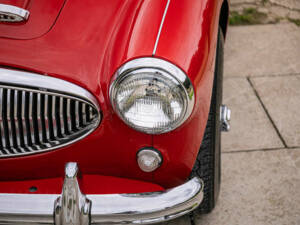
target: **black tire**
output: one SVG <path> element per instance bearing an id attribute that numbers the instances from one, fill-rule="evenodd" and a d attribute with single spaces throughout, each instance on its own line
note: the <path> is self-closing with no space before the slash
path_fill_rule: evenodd
<path id="1" fill-rule="evenodd" d="M 197 176 L 201 178 L 204 182 L 204 198 L 201 204 L 194 212 L 201 213 L 208 213 L 212 211 L 216 204 L 218 197 L 220 188 L 221 174 L 221 139 L 220 108 L 222 101 L 223 66 L 224 42 L 224 37 L 221 29 L 219 29 L 218 36 L 218 40 L 216 52 L 216 59 L 215 66 L 214 79 L 211 102 L 210 110 L 206 127 L 205 131 L 198 155 L 191 173 L 191 178 Z"/>

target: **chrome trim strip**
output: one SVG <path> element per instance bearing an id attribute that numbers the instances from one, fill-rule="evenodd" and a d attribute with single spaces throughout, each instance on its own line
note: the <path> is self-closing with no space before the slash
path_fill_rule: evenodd
<path id="1" fill-rule="evenodd" d="M 203 197 L 203 183 L 200 179 L 196 177 L 184 184 L 164 192 L 132 194 L 106 195 L 87 195 L 87 198 L 91 200 L 92 204 L 91 217 L 91 224 L 148 224 L 164 222 L 178 217 L 188 213 L 197 208 L 202 201 Z"/>
<path id="2" fill-rule="evenodd" d="M 0 194 L 0 224 L 18 224 L 23 225 L 29 223 L 34 224 L 32 223 L 43 224 L 54 224 L 53 215 L 53 206 L 55 201 L 60 195 L 44 194 Z"/>
<path id="3" fill-rule="evenodd" d="M 44 75 L 28 72 L 23 71 L 0 68 L 0 85 L 5 85 L 9 84 L 10 86 L 14 85 L 22 90 L 26 90 L 26 87 L 31 89 L 28 91 L 32 91 L 32 88 L 34 88 L 36 92 L 41 93 L 54 95 L 55 93 L 59 91 L 59 96 L 63 96 L 68 97 L 74 96 L 74 99 L 84 99 L 87 103 L 91 102 L 95 107 L 97 107 L 98 112 L 100 109 L 99 105 L 95 97 L 86 90 L 78 86 L 67 81 L 56 78 L 50 76 Z"/>
<path id="4" fill-rule="evenodd" d="M 0 224 L 24 224 L 28 223 L 41 224 L 54 224 L 58 225 L 105 224 L 150 224 L 164 222 L 178 217 L 190 212 L 199 206 L 203 199 L 203 183 L 201 179 L 197 177 L 194 178 L 184 184 L 166 191 L 134 194 L 83 195 L 80 190 L 77 179 L 78 168 L 76 163 L 67 163 L 65 170 L 65 178 L 62 195 L 23 194 L 0 194 Z"/>
<path id="5" fill-rule="evenodd" d="M 161 33 L 164 23 L 167 12 L 169 7 L 170 1 L 171 0 L 168 0 L 165 8 L 163 16 L 161 22 L 157 36 L 155 44 L 152 55 L 154 56 L 156 53 L 157 48 L 159 41 Z"/>
<path id="6" fill-rule="evenodd" d="M 19 22 L 26 21 L 28 18 L 30 14 L 30 12 L 29 11 L 22 8 L 17 7 L 12 5 L 4 4 L 0 4 L 0 22 Z"/>

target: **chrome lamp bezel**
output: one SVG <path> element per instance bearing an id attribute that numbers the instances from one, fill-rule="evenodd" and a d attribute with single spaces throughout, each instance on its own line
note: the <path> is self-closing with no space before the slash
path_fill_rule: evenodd
<path id="1" fill-rule="evenodd" d="M 162 59 L 151 57 L 145 57 L 141 58 L 138 58 L 130 61 L 121 66 L 115 73 L 112 80 L 109 90 L 109 95 L 110 101 L 114 110 L 124 123 L 136 130 L 144 133 L 151 134 L 160 134 L 172 131 L 179 127 L 188 119 L 192 112 L 195 104 L 194 89 L 192 83 L 187 75 L 179 68 L 173 64 L 169 62 Z M 185 102 L 186 106 L 183 114 L 179 120 L 171 126 L 167 127 L 163 129 L 154 131 L 148 128 L 143 129 L 139 126 L 138 128 L 127 121 L 122 115 L 118 109 L 114 97 L 117 91 L 118 86 L 122 80 L 128 76 L 133 76 L 130 74 L 137 70 L 141 70 L 153 73 L 157 72 L 169 79 L 176 81 L 180 85 L 179 87 L 184 91 L 185 95 Z"/>

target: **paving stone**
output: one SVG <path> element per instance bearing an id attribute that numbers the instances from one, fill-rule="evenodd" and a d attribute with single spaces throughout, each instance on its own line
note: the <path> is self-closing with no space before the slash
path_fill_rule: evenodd
<path id="1" fill-rule="evenodd" d="M 289 18 L 292 19 L 299 20 L 300 18 L 300 11 L 290 11 L 288 15 Z"/>
<path id="2" fill-rule="evenodd" d="M 283 17 L 284 18 L 288 16 L 292 11 L 286 8 L 276 5 L 272 5 L 268 7 L 272 13 L 276 15 L 278 17 L 276 18 L 281 17 Z"/>
<path id="3" fill-rule="evenodd" d="M 250 78 L 261 99 L 266 108 L 279 131 L 283 137 L 285 141 L 289 147 L 295 147 L 300 146 L 300 91 L 300 75 L 296 76 L 288 76 L 266 77 Z"/>
<path id="4" fill-rule="evenodd" d="M 262 1 L 260 0 L 230 0 L 230 4 L 232 5 L 239 4 L 243 4 L 247 3 L 250 4 L 248 3 L 256 4 L 257 3 L 258 4 Z"/>
<path id="5" fill-rule="evenodd" d="M 293 10 L 297 9 L 295 10 L 300 10 L 300 1 L 298 0 L 268 0 L 272 3 L 276 3 L 274 4 L 279 5 Z"/>
<path id="6" fill-rule="evenodd" d="M 214 211 L 210 214 L 196 217 L 196 225 L 247 225 L 251 224 L 260 225 L 300 225 L 300 219 L 300 149 L 292 149 L 287 150 L 265 151 L 223 154 L 222 163 L 223 167 L 221 191 L 218 203 Z"/>
<path id="7" fill-rule="evenodd" d="M 228 78 L 224 80 L 224 87 L 223 89 L 224 93 L 223 100 L 224 104 L 228 105 L 231 110 L 231 128 L 230 132 L 222 134 L 222 151 L 249 150 L 256 149 L 279 148 L 284 146 L 281 141 L 258 100 L 252 88 L 246 78 Z"/>
<path id="8" fill-rule="evenodd" d="M 262 25 L 240 26 L 229 27 L 227 38 L 225 45 L 225 62 L 224 66 L 225 76 L 238 76 L 242 77 L 256 75 L 264 75 L 283 74 L 300 73 L 300 29 L 294 23 L 281 23 L 274 25 Z"/>

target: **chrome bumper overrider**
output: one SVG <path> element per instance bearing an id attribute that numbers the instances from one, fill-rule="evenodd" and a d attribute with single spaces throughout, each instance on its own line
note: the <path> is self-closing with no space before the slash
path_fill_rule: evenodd
<path id="1" fill-rule="evenodd" d="M 67 225 L 110 224 L 149 224 L 161 222 L 176 218 L 189 212 L 196 208 L 201 202 L 203 198 L 203 184 L 202 180 L 196 177 L 182 185 L 163 192 L 159 192 L 131 194 L 85 195 L 81 193 L 77 180 L 78 168 L 76 163 L 67 163 L 65 170 L 65 178 L 62 195 L 32 194 L 0 194 L 0 224 L 46 224 Z"/>

